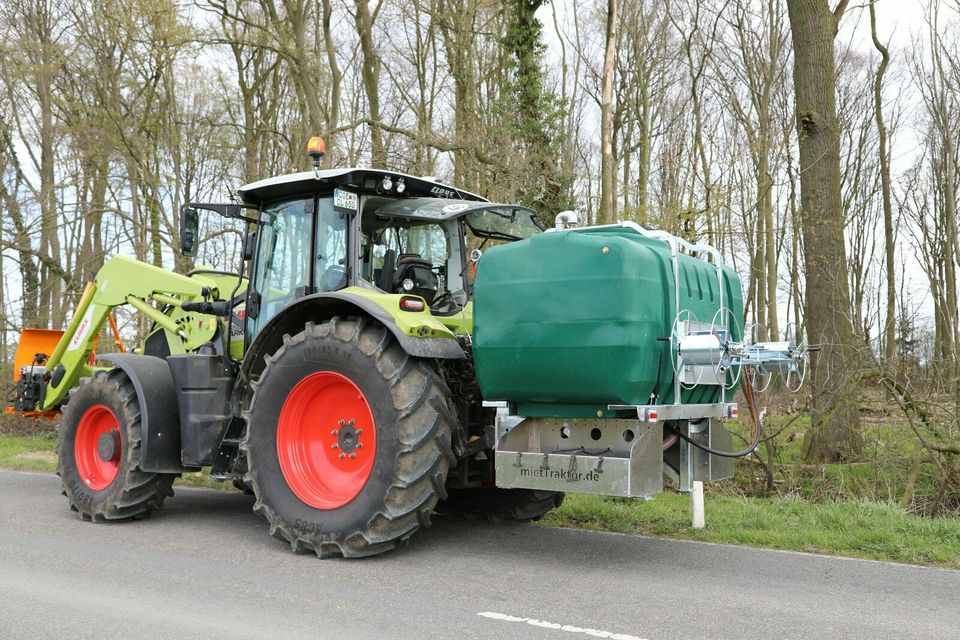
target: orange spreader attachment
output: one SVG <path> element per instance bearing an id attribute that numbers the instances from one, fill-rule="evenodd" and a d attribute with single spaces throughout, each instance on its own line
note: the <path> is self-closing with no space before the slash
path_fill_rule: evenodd
<path id="1" fill-rule="evenodd" d="M 19 341 L 14 357 L 13 379 L 15 383 L 19 381 L 21 367 L 35 364 L 42 365 L 37 359 L 37 354 L 43 354 L 48 358 L 53 352 L 65 332 L 61 330 L 37 329 L 22 329 Z M 3 413 L 12 414 L 16 413 L 30 418 L 45 417 L 54 417 L 60 414 L 60 410 L 50 411 L 36 411 L 16 412 L 13 407 L 6 407 Z M 94 349 L 90 354 L 86 362 L 92 366 L 96 361 L 96 346 L 99 341 L 99 335 L 94 340 L 93 345 Z M 119 352 L 124 350 L 118 331 L 115 330 L 114 337 L 115 343 Z M 110 327 L 114 328 L 113 322 Z"/>
<path id="2" fill-rule="evenodd" d="M 48 356 L 52 353 L 64 332 L 59 330 L 37 329 L 25 329 L 21 331 L 20 338 L 14 357 L 13 379 L 16 383 L 20 377 L 20 370 L 22 366 L 29 366 L 35 363 L 37 354 L 44 354 Z M 12 414 L 17 413 L 29 418 L 35 418 L 44 417 L 51 418 L 59 415 L 60 411 L 36 411 L 18 412 L 12 407 L 5 407 L 5 413 Z"/>
<path id="3" fill-rule="evenodd" d="M 38 329 L 22 329 L 14 358 L 13 378 L 15 383 L 19 380 L 21 367 L 34 364 L 37 353 L 51 355 L 64 332 L 60 330 Z"/>
<path id="4" fill-rule="evenodd" d="M 37 354 L 44 354 L 49 358 L 64 333 L 63 330 L 36 329 L 22 329 L 20 339 L 15 353 L 13 375 L 14 383 L 20 380 L 20 367 L 34 364 Z M 112 316 L 110 316 L 111 326 L 114 333 L 114 341 L 118 352 L 124 352 L 125 349 Z M 96 349 L 99 342 L 99 335 L 93 338 L 93 349 L 87 359 L 87 363 L 92 366 L 96 363 Z"/>

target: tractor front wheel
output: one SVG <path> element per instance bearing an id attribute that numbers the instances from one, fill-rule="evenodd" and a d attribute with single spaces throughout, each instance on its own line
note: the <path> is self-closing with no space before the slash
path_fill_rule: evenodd
<path id="1" fill-rule="evenodd" d="M 244 479 L 257 496 L 254 509 L 268 520 L 272 536 L 287 541 L 294 551 L 353 557 L 379 554 L 408 539 L 418 529 L 429 525 L 431 511 L 439 500 L 446 497 L 444 484 L 449 466 L 454 460 L 451 448 L 451 432 L 455 424 L 445 383 L 427 363 L 406 353 L 383 325 L 361 318 L 336 318 L 318 325 L 308 324 L 300 334 L 284 336 L 284 343 L 270 358 L 254 387 L 246 415 L 247 433 L 243 447 L 250 468 Z"/>
<path id="2" fill-rule="evenodd" d="M 142 472 L 138 467 L 142 434 L 140 406 L 132 382 L 120 369 L 97 371 L 92 377 L 83 379 L 70 396 L 64 411 L 59 433 L 57 474 L 61 477 L 62 491 L 70 502 L 71 509 L 78 512 L 82 519 L 96 521 L 132 519 L 160 508 L 165 498 L 173 495 L 172 484 L 177 475 Z"/>

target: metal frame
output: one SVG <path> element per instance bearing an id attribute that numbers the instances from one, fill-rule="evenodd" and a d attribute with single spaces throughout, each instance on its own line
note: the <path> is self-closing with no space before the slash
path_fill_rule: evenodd
<path id="1" fill-rule="evenodd" d="M 640 405 L 626 405 L 612 404 L 607 406 L 609 411 L 629 411 L 636 412 L 637 418 L 643 422 L 652 423 L 679 420 L 698 420 L 706 418 L 718 419 L 733 418 L 737 416 L 739 411 L 737 403 L 729 402 L 720 402 L 705 404 L 682 404 Z"/>
<path id="2" fill-rule="evenodd" d="M 734 459 L 710 454 L 680 438 L 678 445 L 678 468 L 674 469 L 665 459 L 663 466 L 663 473 L 677 484 L 680 492 L 688 492 L 692 490 L 694 481 L 712 482 L 733 477 L 735 465 Z M 733 451 L 732 435 L 722 426 L 709 419 L 697 421 L 690 421 L 677 427 L 685 430 L 685 435 L 702 445 L 712 449 Z"/>
<path id="3" fill-rule="evenodd" d="M 663 436 L 660 427 L 635 420 L 600 419 L 526 418 L 511 428 L 499 439 L 495 454 L 497 487 L 589 493 L 626 497 L 648 498 L 663 489 Z"/>

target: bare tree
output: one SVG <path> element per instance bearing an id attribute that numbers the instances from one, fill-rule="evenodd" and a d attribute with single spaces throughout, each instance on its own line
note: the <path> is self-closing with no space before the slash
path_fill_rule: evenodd
<path id="1" fill-rule="evenodd" d="M 806 297 L 805 320 L 810 339 L 822 345 L 823 351 L 814 355 L 812 362 L 812 427 L 803 442 L 807 460 L 836 460 L 855 454 L 862 445 L 856 402 L 845 391 L 853 362 L 851 350 L 855 342 L 849 315 L 850 295 L 844 274 L 847 262 L 844 241 L 844 221 L 840 193 L 839 128 L 837 120 L 834 43 L 839 21 L 847 7 L 847 0 L 842 0 L 832 11 L 825 0 L 788 0 L 787 5 L 793 36 L 795 89 L 800 156 L 801 211 L 806 281 L 817 285 L 817 293 Z"/>
<path id="2" fill-rule="evenodd" d="M 604 223 L 613 222 L 616 216 L 615 175 L 613 144 L 613 105 L 616 55 L 618 34 L 618 0 L 607 0 L 607 8 L 605 48 L 602 77 L 601 112 L 601 198 L 599 222 Z"/>
<path id="3" fill-rule="evenodd" d="M 886 305 L 883 329 L 885 358 L 888 364 L 895 358 L 895 349 L 896 279 L 895 268 L 895 243 L 891 197 L 891 181 L 887 140 L 887 130 L 883 114 L 883 81 L 890 59 L 889 52 L 879 39 L 877 34 L 875 0 L 871 0 L 869 6 L 870 15 L 871 35 L 874 46 L 880 54 L 881 60 L 876 72 L 874 87 L 874 106 L 878 139 L 883 215 L 886 288 Z"/>

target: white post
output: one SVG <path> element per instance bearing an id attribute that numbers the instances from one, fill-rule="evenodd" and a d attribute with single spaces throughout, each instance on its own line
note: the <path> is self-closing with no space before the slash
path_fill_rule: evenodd
<path id="1" fill-rule="evenodd" d="M 691 493 L 692 521 L 692 527 L 695 529 L 703 529 L 705 525 L 704 496 L 703 481 L 694 481 Z"/>

